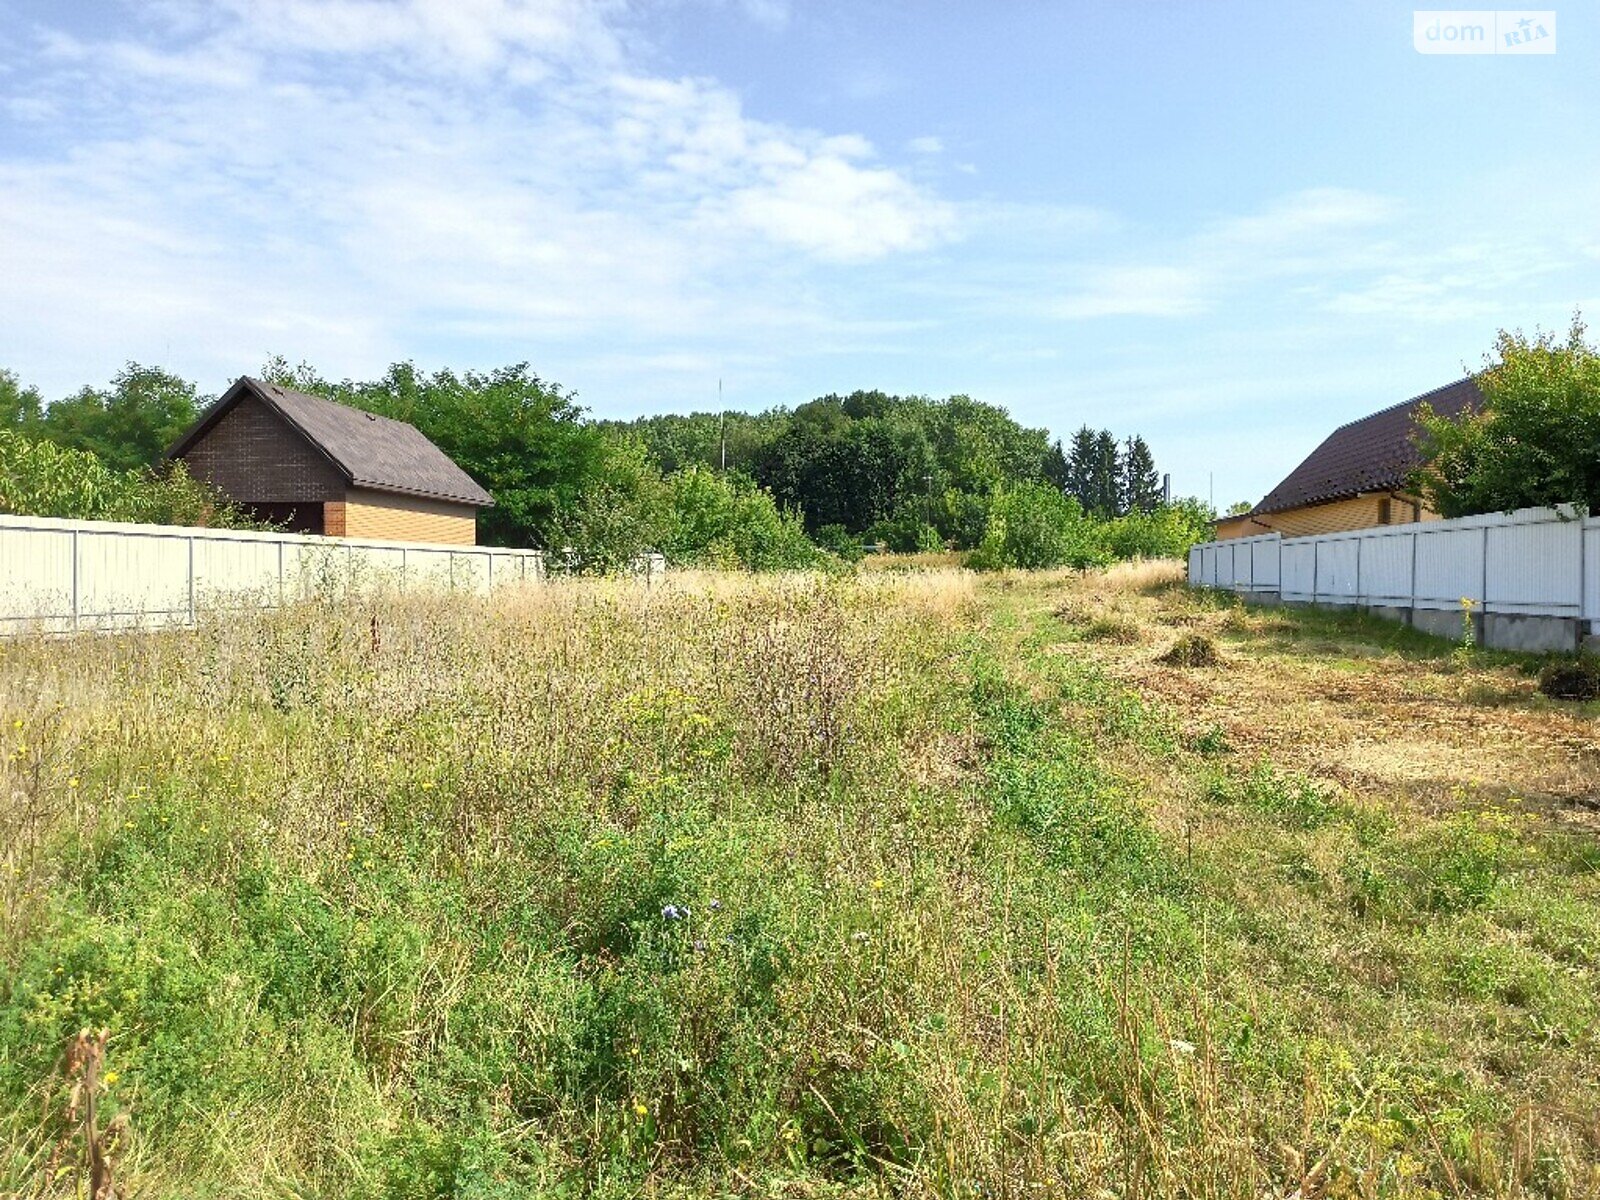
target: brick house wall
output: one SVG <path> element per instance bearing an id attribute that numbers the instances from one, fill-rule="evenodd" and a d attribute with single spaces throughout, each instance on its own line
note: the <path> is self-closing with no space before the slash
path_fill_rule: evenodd
<path id="1" fill-rule="evenodd" d="M 472 506 L 419 497 L 351 488 L 341 500 L 324 503 L 325 533 L 330 536 L 469 545 L 476 543 L 476 509 Z"/>
<path id="2" fill-rule="evenodd" d="M 183 457 L 192 474 L 213 484 L 228 496 L 244 503 L 265 505 L 312 504 L 344 498 L 345 482 L 339 470 L 265 404 L 251 396 L 232 407 Z"/>
<path id="3" fill-rule="evenodd" d="M 1438 519 L 1438 515 L 1413 498 L 1398 493 L 1382 492 L 1251 517 L 1241 516 L 1219 520 L 1216 527 L 1216 540 L 1278 532 L 1285 537 L 1298 537 Z"/>

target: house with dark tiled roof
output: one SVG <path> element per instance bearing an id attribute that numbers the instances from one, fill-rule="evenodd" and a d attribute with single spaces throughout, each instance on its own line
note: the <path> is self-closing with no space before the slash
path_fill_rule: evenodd
<path id="1" fill-rule="evenodd" d="M 1438 415 L 1453 418 L 1480 409 L 1484 401 L 1474 379 L 1470 376 L 1336 429 L 1292 472 L 1247 513 L 1218 520 L 1216 538 L 1221 539 L 1277 532 L 1288 538 L 1438 518 L 1420 498 L 1408 491 L 1410 474 L 1420 465 L 1416 416 L 1425 403 Z"/>
<path id="2" fill-rule="evenodd" d="M 398 541 L 475 544 L 477 511 L 494 503 L 490 495 L 413 425 L 245 376 L 224 393 L 168 451 L 168 458 L 185 462 L 190 472 L 260 518 L 298 532 Z"/>

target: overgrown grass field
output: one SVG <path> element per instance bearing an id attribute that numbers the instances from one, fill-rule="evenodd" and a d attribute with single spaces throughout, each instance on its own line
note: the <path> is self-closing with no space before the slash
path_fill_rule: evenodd
<path id="1" fill-rule="evenodd" d="M 1520 660 L 1445 648 L 1382 625 L 1320 614 L 1255 612 L 1177 586 L 1173 567 L 978 577 L 939 567 L 836 577 L 673 576 L 663 585 L 573 580 L 491 599 L 398 597 L 216 616 L 198 630 L 0 644 L 0 1195 L 88 1196 L 91 1168 L 131 1197 L 601 1196 L 1580 1197 L 1600 1195 L 1600 842 L 1595 710 L 1542 700 Z M 1166 652 L 1183 636 L 1220 646 L 1218 662 Z"/>

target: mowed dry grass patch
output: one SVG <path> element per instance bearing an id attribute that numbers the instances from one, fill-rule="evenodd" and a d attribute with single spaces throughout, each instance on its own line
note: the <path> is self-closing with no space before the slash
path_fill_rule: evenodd
<path id="1" fill-rule="evenodd" d="M 1462 788 L 1489 799 L 1517 798 L 1561 821 L 1600 822 L 1600 729 L 1596 707 L 1549 701 L 1537 694 L 1535 675 L 1511 656 L 1457 653 L 1376 621 L 1283 609 L 1247 607 L 1194 594 L 1178 585 L 1178 564 L 1146 564 L 1139 568 L 1064 579 L 1062 607 L 1137 630 L 1134 640 L 1086 638 L 1083 649 L 1114 677 L 1171 705 L 1193 733 L 1218 728 L 1235 748 L 1353 789 L 1385 792 L 1430 806 L 1447 805 Z M 1177 670 L 1160 662 L 1161 651 L 1182 635 L 1199 633 L 1214 639 L 1224 659 L 1215 669 Z"/>

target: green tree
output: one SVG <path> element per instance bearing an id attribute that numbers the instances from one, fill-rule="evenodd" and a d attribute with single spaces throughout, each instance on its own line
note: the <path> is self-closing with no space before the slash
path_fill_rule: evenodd
<path id="1" fill-rule="evenodd" d="M 160 460 L 173 442 L 194 422 L 204 404 L 193 384 L 161 369 L 130 362 L 113 379 L 109 390 L 84 387 L 76 395 L 50 404 L 34 428 L 43 437 L 63 447 L 90 451 L 114 471 L 151 466 Z"/>
<path id="2" fill-rule="evenodd" d="M 31 386 L 24 388 L 14 373 L 0 369 L 0 428 L 30 436 L 37 436 L 43 413 L 43 400 L 37 388 Z"/>
<path id="3" fill-rule="evenodd" d="M 335 399 L 413 424 L 495 497 L 495 507 L 479 513 L 479 537 L 488 544 L 545 547 L 553 545 L 557 519 L 576 505 L 583 492 L 599 479 L 609 458 L 605 432 L 587 421 L 573 394 L 537 376 L 525 362 L 482 373 L 441 370 L 428 376 L 407 361 L 393 365 L 380 381 L 321 385 L 321 391 Z M 297 385 L 317 388 L 315 376 L 306 375 Z"/>
<path id="4" fill-rule="evenodd" d="M 875 522 L 866 532 L 866 540 L 883 546 L 890 551 L 898 553 L 930 553 L 944 550 L 944 545 L 938 528 L 927 522 L 922 504 L 912 503 L 902 507 L 893 517 Z"/>
<path id="5" fill-rule="evenodd" d="M 835 523 L 857 533 L 890 516 L 910 496 L 931 494 L 932 461 L 926 435 L 915 423 L 899 419 L 897 399 L 878 393 L 855 393 L 848 397 L 827 396 L 798 407 L 788 428 L 771 443 L 757 465 L 756 476 L 784 504 L 800 509 L 810 530 Z"/>
<path id="6" fill-rule="evenodd" d="M 1087 425 L 1083 425 L 1073 434 L 1066 455 L 1066 480 L 1065 491 L 1074 498 L 1085 511 L 1089 511 L 1094 507 L 1095 499 L 1093 480 L 1096 458 L 1096 433 Z"/>
<path id="7" fill-rule="evenodd" d="M 820 556 L 808 537 L 798 513 L 780 508 L 772 495 L 743 474 L 718 474 L 701 467 L 692 467 L 667 477 L 669 511 L 667 531 L 659 548 L 670 562 L 761 570 L 797 569 L 815 565 Z"/>
<path id="8" fill-rule="evenodd" d="M 1581 316 L 1576 314 L 1564 339 L 1551 333 L 1500 332 L 1494 355 L 1476 380 L 1486 402 L 1482 410 L 1449 420 L 1424 407 L 1418 419 L 1424 464 L 1415 475 L 1415 485 L 1435 510 L 1448 517 L 1570 503 L 1590 512 L 1600 511 L 1600 351 L 1588 342 Z"/>
<path id="9" fill-rule="evenodd" d="M 601 469 L 583 487 L 574 501 L 554 516 L 548 534 L 550 548 L 556 552 L 557 560 L 585 572 L 606 573 L 628 568 L 643 554 L 660 550 L 668 535 L 671 499 L 666 481 L 640 440 L 629 436 L 615 436 L 607 441 Z"/>
<path id="10" fill-rule="evenodd" d="M 735 411 L 656 415 L 628 421 L 601 422 L 611 432 L 626 433 L 639 438 L 665 474 L 693 465 L 751 473 L 768 445 L 789 425 L 789 414 L 781 409 L 765 413 L 752 414 Z"/>
<path id="11" fill-rule="evenodd" d="M 1091 515 L 1103 519 L 1114 517 L 1122 512 L 1122 481 L 1123 475 L 1118 442 L 1108 430 L 1101 430 L 1094 435 L 1093 452 L 1089 469 L 1088 490 L 1090 502 L 1086 507 Z"/>
<path id="12" fill-rule="evenodd" d="M 1120 512 L 1153 512 L 1162 501 L 1161 479 L 1148 444 L 1137 434 L 1127 439 L 1121 465 L 1121 495 Z"/>

